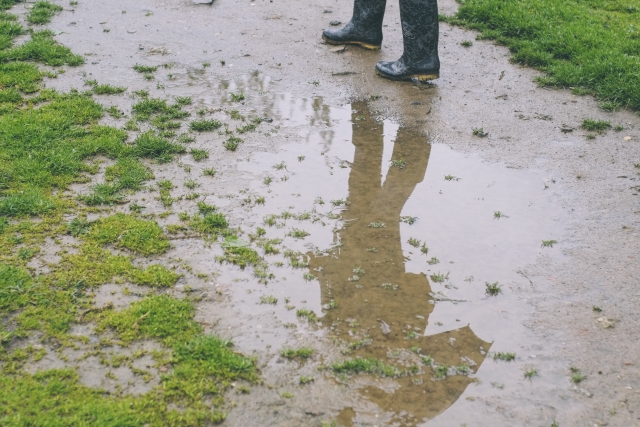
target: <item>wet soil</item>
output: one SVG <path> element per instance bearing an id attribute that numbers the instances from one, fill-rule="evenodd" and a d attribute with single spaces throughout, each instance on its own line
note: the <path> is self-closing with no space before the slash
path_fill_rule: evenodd
<path id="1" fill-rule="evenodd" d="M 199 163 L 184 155 L 177 164 L 152 165 L 157 180 L 170 179 L 176 186 L 173 197 L 186 196 L 185 180 L 197 179 L 200 199 L 217 206 L 247 235 L 262 226 L 268 239 L 282 239 L 279 254 L 264 255 L 275 277 L 263 285 L 248 271 L 215 262 L 222 248 L 185 235 L 172 240 L 172 250 L 162 259 L 185 273 L 172 292 L 201 295 L 197 317 L 210 332 L 232 338 L 238 350 L 257 356 L 265 384 L 251 388 L 251 394 L 233 393 L 226 425 L 318 425 L 335 419 L 341 425 L 535 426 L 548 425 L 638 425 L 640 421 L 640 373 L 638 369 L 638 229 L 640 225 L 639 171 L 632 164 L 640 162 L 640 119 L 630 112 L 606 113 L 591 99 L 535 86 L 536 72 L 509 64 L 507 49 L 477 40 L 470 49 L 460 46 L 461 40 L 474 40 L 474 33 L 442 24 L 441 53 L 444 74 L 432 86 L 390 83 L 374 76 L 374 62 L 401 55 L 397 2 L 388 3 L 383 51 L 369 52 L 350 47 L 338 54 L 322 43 L 318 32 L 332 20 L 349 20 L 351 4 L 327 2 L 310 5 L 287 1 L 236 3 L 217 1 L 211 6 L 147 0 L 135 3 L 115 1 L 68 6 L 50 25 L 61 42 L 86 56 L 88 64 L 46 84 L 62 89 L 81 87 L 87 77 L 133 90 L 146 89 L 155 97 L 192 96 L 195 110 L 235 125 L 228 112 L 237 108 L 244 116 L 269 118 L 234 152 L 224 151 L 221 134 L 201 134 L 191 146 L 210 150 L 210 159 Z M 355 358 L 375 358 L 400 370 L 396 377 L 333 373 L 332 364 Z M 112 388 L 119 380 L 107 378 L 96 360 L 78 364 L 84 384 Z M 578 126 L 584 118 L 605 119 L 625 129 L 588 139 Z M 124 304 L 137 297 L 110 283 L 97 293 L 96 304 Z M 282 347 L 311 346 L 317 353 L 305 363 L 280 357 Z M 151 190 L 131 197 L 149 213 L 165 212 Z M 156 374 L 146 386 L 124 369 L 116 375 L 134 394 L 156 383 Z M 177 200 L 168 216 L 158 220 L 163 225 L 178 223 L 178 212 L 192 208 L 193 201 Z M 131 97 L 104 97 L 99 100 L 130 115 Z M 135 63 L 162 65 L 151 82 L 131 68 Z M 570 382 L 572 365 L 588 376 L 580 385 Z M 52 356 L 31 369 L 58 367 L 63 363 Z M 498 351 L 518 354 L 512 363 L 493 359 Z M 319 318 L 308 322 L 296 315 L 299 309 L 311 310 Z M 41 263 L 44 267 L 60 249 L 52 244 Z M 219 171 L 213 180 L 199 176 L 209 166 Z M 486 283 L 502 285 L 499 295 L 488 295 Z M 455 1 L 441 4 L 441 14 L 455 11 Z M 244 103 L 231 102 L 231 94 L 244 93 Z M 614 328 L 602 328 L 602 316 L 614 321 Z M 261 304 L 261 297 L 277 297 L 276 304 Z M 473 128 L 483 128 L 487 137 L 472 136 Z M 554 247 L 541 247 L 542 240 L 556 240 Z M 540 375 L 525 380 L 524 372 L 534 370 Z M 207 277 L 186 274 L 181 265 Z M 315 378 L 301 386 L 300 376 Z"/>

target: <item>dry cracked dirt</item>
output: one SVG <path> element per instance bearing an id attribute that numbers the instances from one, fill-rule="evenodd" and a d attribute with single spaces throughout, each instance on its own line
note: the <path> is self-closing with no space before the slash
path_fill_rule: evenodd
<path id="1" fill-rule="evenodd" d="M 150 98 L 191 97 L 194 103 L 183 108 L 193 116 L 225 122 L 230 128 L 247 126 L 236 150 L 224 149 L 229 140 L 224 131 L 194 133 L 193 153 L 181 155 L 173 163 L 149 164 L 156 181 L 127 198 L 171 233 L 169 251 L 154 258 L 181 274 L 175 286 L 163 292 L 180 298 L 197 295 L 196 318 L 206 332 L 233 340 L 235 351 L 255 357 L 263 383 L 249 386 L 234 384 L 226 396 L 224 426 L 640 426 L 640 237 L 640 117 L 632 112 L 604 112 L 592 98 L 536 85 L 538 72 L 510 64 L 508 50 L 489 41 L 475 41 L 475 32 L 441 23 L 441 78 L 428 85 L 389 82 L 375 76 L 374 63 L 399 57 L 402 47 L 397 0 L 388 2 L 382 51 L 373 52 L 351 47 L 341 50 L 323 43 L 319 33 L 333 21 L 349 21 L 350 2 L 274 0 L 244 1 L 215 0 L 212 5 L 194 5 L 190 0 L 80 1 L 74 5 L 57 1 L 64 9 L 48 25 L 60 43 L 85 56 L 86 63 L 45 82 L 60 91 L 84 87 L 87 80 L 128 88 L 124 94 L 94 96 L 105 107 L 115 107 L 125 116 L 103 118 L 105 124 L 122 128 L 131 117 L 137 91 L 148 91 Z M 78 323 L 71 333 L 87 337 L 86 344 L 61 350 L 45 348 L 47 355 L 25 367 L 29 372 L 62 367 L 76 367 L 83 385 L 123 393 L 142 394 L 157 386 L 169 367 L 153 364 L 154 341 L 104 348 L 105 355 L 128 357 L 145 348 L 133 365 L 104 366 L 97 356 L 86 356 L 89 346 L 100 339 L 89 324 Z M 241 233 L 236 241 L 208 241 L 181 228 L 180 213 L 194 211 L 197 202 L 217 207 Z M 95 289 L 93 307 L 126 307 L 149 292 L 144 287 L 113 282 Z M 29 264 L 33 271 L 44 272 L 78 244 L 70 237 L 48 242 Z M 260 272 L 216 261 L 228 245 L 255 247 L 262 258 Z M 103 178 L 110 161 L 103 158 L 92 182 L 73 184 L 69 192 L 82 195 Z M 618 128 L 594 135 L 580 128 L 583 119 L 605 120 Z M 312 348 L 312 357 L 287 358 L 282 349 Z M 132 67 L 137 64 L 160 67 L 147 78 Z M 457 3 L 441 1 L 441 13 L 454 13 Z M 156 196 L 164 184 L 172 203 Z M 21 15 L 30 5 L 18 4 L 12 12 Z M 197 150 L 206 150 L 209 156 L 196 161 Z M 146 376 L 135 375 L 132 366 L 146 370 Z M 129 213 L 128 203 L 113 210 Z M 105 215 L 99 212 L 89 216 L 90 222 Z M 463 40 L 474 40 L 472 47 L 461 46 Z M 214 167 L 215 177 L 202 176 Z"/>

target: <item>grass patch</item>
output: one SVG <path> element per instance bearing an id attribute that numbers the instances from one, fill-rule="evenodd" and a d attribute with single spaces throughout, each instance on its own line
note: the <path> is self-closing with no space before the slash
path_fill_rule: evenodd
<path id="1" fill-rule="evenodd" d="M 32 8 L 27 15 L 26 20 L 31 24 L 42 25 L 50 22 L 55 13 L 62 11 L 63 9 L 62 7 L 51 3 L 46 1 L 39 1 L 34 4 Z"/>
<path id="2" fill-rule="evenodd" d="M 299 308 L 296 312 L 297 317 L 307 319 L 307 321 L 311 322 L 315 322 L 316 321 L 316 317 L 315 313 L 311 310 L 304 308 L 300 309 Z"/>
<path id="3" fill-rule="evenodd" d="M 216 120 L 212 119 L 210 120 L 200 120 L 192 121 L 189 125 L 190 130 L 200 132 L 204 132 L 216 130 L 222 126 L 222 123 Z"/>
<path id="4" fill-rule="evenodd" d="M 11 49 L 0 51 L 0 64 L 12 61 L 31 61 L 40 62 L 50 66 L 59 66 L 64 65 L 77 66 L 84 63 L 84 57 L 72 54 L 70 49 L 58 44 L 53 38 L 53 33 L 47 30 L 31 32 L 31 40 L 24 43 Z M 34 66 L 33 69 L 38 70 Z"/>
<path id="5" fill-rule="evenodd" d="M 579 369 L 575 367 L 571 367 L 570 369 L 571 373 L 571 381 L 576 384 L 577 384 L 583 381 L 587 378 L 587 376 L 581 373 L 580 369 Z"/>
<path id="6" fill-rule="evenodd" d="M 173 154 L 180 154 L 186 152 L 186 148 L 180 144 L 171 142 L 168 140 L 159 136 L 154 131 L 148 131 L 141 134 L 136 138 L 133 152 L 139 157 L 155 159 L 160 163 L 166 163 L 173 160 Z"/>
<path id="7" fill-rule="evenodd" d="M 195 161 L 201 161 L 209 158 L 209 153 L 207 150 L 203 149 L 192 149 L 191 148 L 190 153 Z"/>
<path id="8" fill-rule="evenodd" d="M 611 128 L 610 122 L 606 121 L 588 119 L 584 119 L 581 125 L 581 129 L 582 128 L 589 131 L 593 131 L 601 133 L 610 128 Z"/>
<path id="9" fill-rule="evenodd" d="M 348 359 L 342 362 L 331 365 L 332 370 L 337 373 L 344 374 L 371 374 L 386 377 L 399 377 L 404 375 L 407 373 L 392 365 L 389 365 L 375 358 L 356 358 L 354 359 Z"/>
<path id="10" fill-rule="evenodd" d="M 501 352 L 498 352 L 494 353 L 493 358 L 495 360 L 500 360 L 508 362 L 514 361 L 516 358 L 516 353 Z"/>
<path id="11" fill-rule="evenodd" d="M 126 87 L 118 87 L 107 84 L 102 84 L 100 85 L 95 85 L 93 88 L 93 92 L 98 95 L 107 95 L 120 94 L 126 91 Z"/>
<path id="12" fill-rule="evenodd" d="M 36 216 L 41 215 L 51 210 L 55 207 L 54 201 L 49 197 L 43 195 L 44 192 L 32 187 L 18 192 L 11 193 L 4 197 L 0 197 L 0 215 L 8 217 Z"/>
<path id="13" fill-rule="evenodd" d="M 240 246 L 223 246 L 225 255 L 216 257 L 219 262 L 227 262 L 239 266 L 242 270 L 248 266 L 253 265 L 253 266 L 261 264 L 262 259 L 258 253 L 252 248 Z"/>
<path id="14" fill-rule="evenodd" d="M 157 71 L 158 67 L 156 66 L 152 66 L 137 64 L 133 65 L 133 69 L 139 73 L 152 73 L 156 71 Z"/>
<path id="15" fill-rule="evenodd" d="M 228 222 L 223 213 L 210 213 L 202 216 L 198 215 L 193 217 L 189 224 L 191 228 L 198 232 L 210 235 L 224 234 L 228 227 Z"/>
<path id="16" fill-rule="evenodd" d="M 117 247 L 127 249 L 135 253 L 147 256 L 151 255 L 164 253 L 169 249 L 170 245 L 160 226 L 154 221 L 138 219 L 136 216 L 118 213 L 117 214 L 101 219 L 95 222 L 86 236 L 87 239 L 100 245 L 113 244 Z"/>
<path id="17" fill-rule="evenodd" d="M 640 9 L 634 0 L 609 1 L 599 0 L 582 1 L 570 0 L 559 2 L 552 0 L 523 0 L 515 2 L 506 2 L 502 0 L 466 0 L 461 4 L 457 14 L 452 17 L 441 17 L 445 21 L 481 31 L 478 38 L 493 39 L 510 48 L 515 62 L 545 71 L 548 75 L 540 79 L 540 84 L 580 89 L 580 93 L 591 93 L 600 100 L 640 111 L 640 80 L 637 73 L 640 68 L 640 58 L 637 54 L 640 48 Z"/>
<path id="18" fill-rule="evenodd" d="M 501 285 L 497 282 L 492 283 L 492 284 L 488 282 L 485 282 L 485 293 L 490 296 L 496 296 L 501 293 L 502 293 L 502 285 Z"/>
<path id="19" fill-rule="evenodd" d="M 302 347 L 297 349 L 289 348 L 284 348 L 280 351 L 280 355 L 288 359 L 293 359 L 297 358 L 306 359 L 310 357 L 314 354 L 314 350 L 310 348 L 306 347 Z"/>
<path id="20" fill-rule="evenodd" d="M 155 98 L 145 98 L 132 106 L 132 111 L 138 121 L 148 121 L 154 116 L 160 116 L 156 123 L 163 122 L 170 120 L 174 120 L 183 119 L 189 116 L 190 114 L 182 109 L 182 105 L 178 103 L 171 105 L 167 104 L 167 100 Z"/>

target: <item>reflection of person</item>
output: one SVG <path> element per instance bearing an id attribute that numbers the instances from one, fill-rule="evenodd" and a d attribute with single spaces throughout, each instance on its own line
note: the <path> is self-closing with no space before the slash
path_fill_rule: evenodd
<path id="1" fill-rule="evenodd" d="M 400 0 L 400 14 L 404 48 L 404 52 L 400 59 L 394 62 L 379 61 L 376 67 L 377 74 L 383 77 L 394 80 L 408 80 L 416 77 L 420 82 L 439 78 L 438 38 L 439 34 L 437 0 Z M 343 27 L 338 29 L 324 29 L 323 38 L 327 43 L 339 45 L 346 44 L 356 44 L 368 49 L 379 50 L 383 39 L 382 24 L 387 0 L 355 0 L 352 19 Z"/>
<path id="2" fill-rule="evenodd" d="M 341 244 L 329 257 L 312 257 L 310 263 L 321 284 L 323 304 L 336 307 L 327 311 L 323 324 L 330 326 L 337 339 L 344 340 L 346 347 L 352 349 L 348 357 L 373 357 L 388 363 L 402 366 L 402 362 L 388 355 L 402 354 L 412 347 L 420 348 L 420 354 L 431 356 L 438 365 L 480 364 L 484 359 L 480 347 L 486 351 L 490 345 L 478 339 L 468 327 L 428 337 L 423 336 L 433 305 L 428 303 L 430 290 L 429 281 L 425 275 L 405 272 L 400 233 L 400 215 L 404 205 L 418 183 L 424 179 L 431 148 L 423 136 L 418 136 L 403 128 L 398 131 L 391 160 L 404 161 L 404 167 L 391 167 L 382 185 L 381 180 L 381 167 L 383 152 L 383 125 L 373 121 L 364 103 L 353 104 L 353 141 L 355 153 L 349 180 L 349 206 L 342 214 L 347 227 L 337 232 Z M 471 381 L 467 376 L 453 376 L 441 381 L 430 381 L 434 373 L 423 365 L 420 374 L 397 379 L 401 386 L 391 395 L 371 386 L 366 396 L 384 409 L 398 414 L 404 411 L 416 418 L 412 421 L 403 419 L 404 426 L 428 417 L 433 417 L 454 403 Z"/>

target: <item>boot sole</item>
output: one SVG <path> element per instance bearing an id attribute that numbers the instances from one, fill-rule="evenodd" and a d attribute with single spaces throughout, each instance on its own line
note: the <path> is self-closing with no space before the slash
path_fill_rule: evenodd
<path id="1" fill-rule="evenodd" d="M 339 42 L 328 39 L 323 35 L 322 38 L 326 43 L 333 45 L 356 45 L 368 50 L 379 50 L 381 49 L 381 45 L 376 45 L 359 41 L 343 41 Z"/>
<path id="2" fill-rule="evenodd" d="M 376 69 L 376 74 L 381 77 L 391 80 L 398 81 L 408 81 L 416 77 L 420 82 L 426 82 L 430 80 L 434 80 L 439 78 L 439 74 L 435 73 L 415 74 L 407 76 L 397 77 L 382 73 Z"/>

